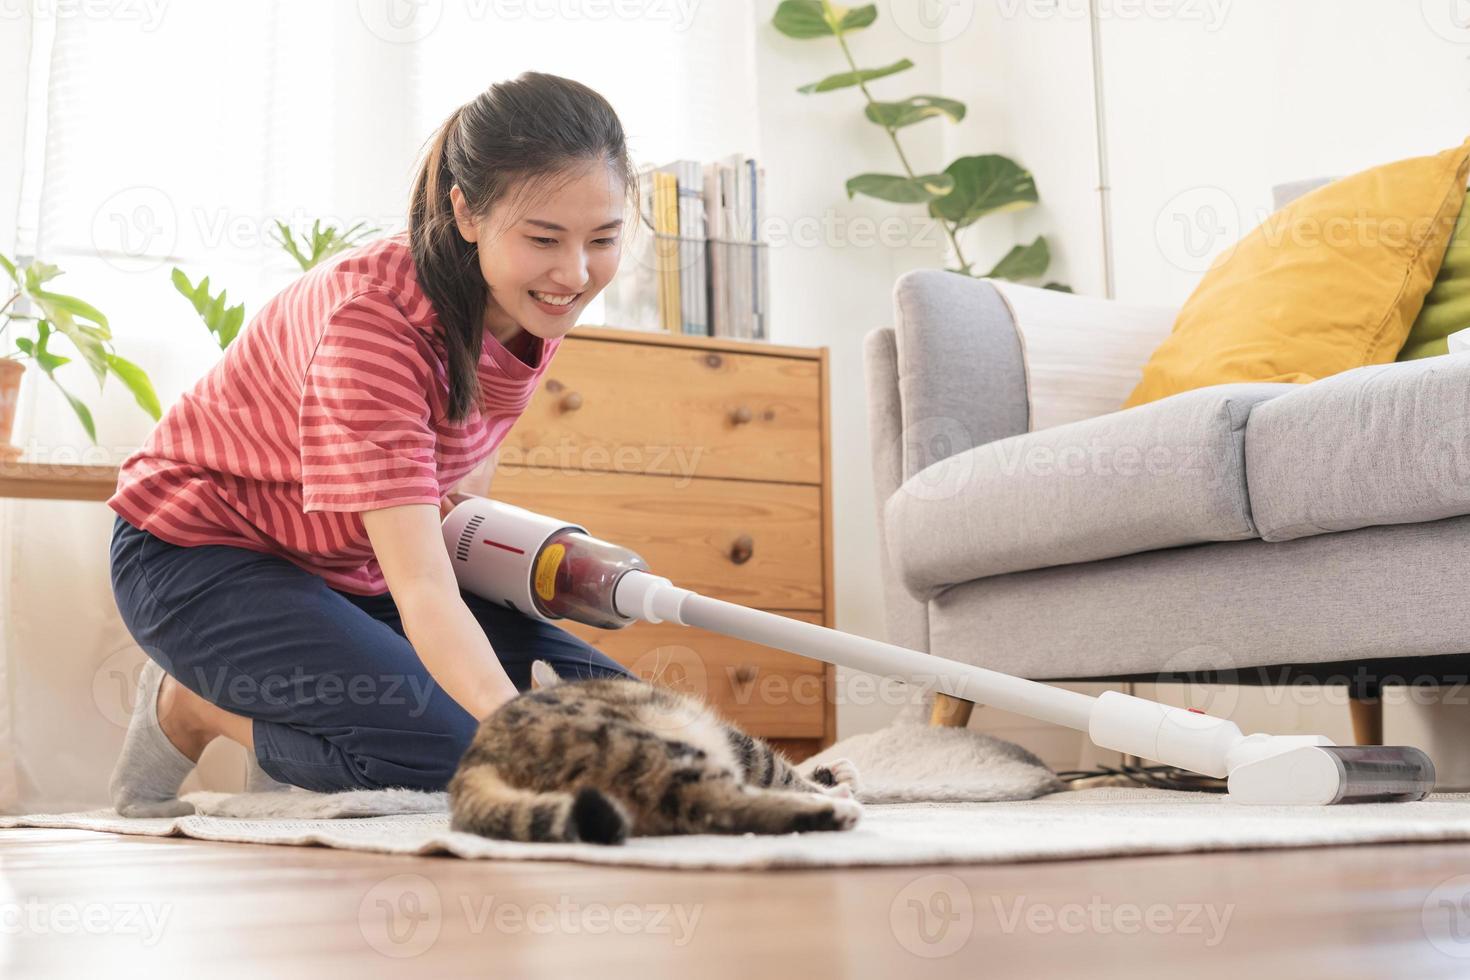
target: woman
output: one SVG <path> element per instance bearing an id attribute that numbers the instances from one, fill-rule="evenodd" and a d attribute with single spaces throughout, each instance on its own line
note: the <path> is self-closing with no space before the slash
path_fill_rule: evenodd
<path id="1" fill-rule="evenodd" d="M 638 190 L 621 123 L 601 95 L 567 78 L 529 72 L 494 86 L 450 115 L 432 141 L 411 194 L 408 231 L 361 246 L 304 276 L 266 304 L 211 371 L 173 405 L 140 449 L 125 461 L 110 506 L 117 512 L 110 552 L 113 589 L 125 623 L 148 656 L 124 750 L 112 778 L 113 803 L 124 816 L 175 815 L 193 811 L 176 791 L 210 740 L 223 735 L 245 746 L 253 758 L 251 789 L 283 783 L 320 791 L 396 786 L 443 790 L 480 719 L 528 686 L 531 660 L 547 658 L 564 678 L 631 674 L 566 631 L 459 591 L 439 529 L 448 491 L 492 455 L 526 405 L 564 336 L 618 269 L 625 200 Z"/>

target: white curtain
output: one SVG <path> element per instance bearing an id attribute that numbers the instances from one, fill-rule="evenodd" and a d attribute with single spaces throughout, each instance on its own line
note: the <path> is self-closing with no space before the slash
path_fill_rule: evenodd
<path id="1" fill-rule="evenodd" d="M 193 0 L 163 4 L 130 0 L 100 7 L 37 2 L 0 21 L 0 250 L 23 261 L 37 256 L 66 270 L 53 288 L 85 298 L 109 317 L 117 351 L 148 371 L 166 408 L 219 358 L 219 348 L 168 279 L 172 266 L 226 288 L 250 315 L 297 274 L 297 268 L 266 236 L 277 217 L 299 228 L 315 218 L 400 230 L 416 154 L 442 117 L 492 83 L 531 68 L 574 77 L 603 93 L 621 114 L 639 163 L 737 152 L 758 154 L 752 52 L 756 14 L 748 2 L 697 5 L 669 2 L 606 5 L 608 17 L 583 15 L 579 4 L 469 0 Z M 106 562 L 113 512 L 97 503 L 0 500 L 0 810 L 21 811 L 103 805 L 143 657 L 116 613 Z M 33 366 L 23 384 L 15 440 L 31 459 L 117 464 L 139 445 L 153 424 L 114 378 L 101 393 L 79 358 L 57 376 L 94 409 L 98 446 L 93 445 L 61 395 Z M 221 739 L 187 787 L 235 788 L 243 771 L 242 754 Z"/>

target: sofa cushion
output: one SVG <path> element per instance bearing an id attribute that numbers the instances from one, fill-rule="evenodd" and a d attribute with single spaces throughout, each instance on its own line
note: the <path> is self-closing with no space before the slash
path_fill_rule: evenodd
<path id="1" fill-rule="evenodd" d="M 932 464 L 907 479 L 885 503 L 885 526 L 890 559 L 904 586 L 921 599 L 959 582 L 1017 571 L 1096 560 L 1179 545 L 1256 537 L 1245 484 L 1243 437 L 1247 419 L 1256 404 L 1297 388 L 1289 384 L 1241 383 L 1196 390 L 1134 408 L 1008 438 L 964 450 Z"/>
<path id="2" fill-rule="evenodd" d="M 1251 507 L 1261 536 L 1271 542 L 1369 526 L 1431 521 L 1470 513 L 1470 354 L 1460 353 L 1397 363 L 1364 367 L 1321 380 L 1272 400 L 1251 414 L 1245 436 Z"/>

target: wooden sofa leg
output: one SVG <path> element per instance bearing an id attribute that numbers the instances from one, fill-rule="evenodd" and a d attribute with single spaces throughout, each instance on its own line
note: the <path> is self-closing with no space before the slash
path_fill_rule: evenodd
<path id="1" fill-rule="evenodd" d="M 936 692 L 935 699 L 931 712 L 930 725 L 938 727 L 967 727 L 974 706 L 973 702 Z"/>
<path id="2" fill-rule="evenodd" d="M 1383 745 L 1383 704 L 1381 698 L 1375 696 L 1371 698 L 1352 696 L 1349 703 L 1353 731 L 1356 745 Z"/>

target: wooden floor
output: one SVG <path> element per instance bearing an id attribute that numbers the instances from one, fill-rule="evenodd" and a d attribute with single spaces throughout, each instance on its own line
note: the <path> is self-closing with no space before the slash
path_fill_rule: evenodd
<path id="1" fill-rule="evenodd" d="M 72 831 L 0 830 L 0 977 L 329 978 L 494 976 L 498 978 L 747 977 L 762 980 L 848 976 L 1140 977 L 1426 977 L 1470 974 L 1470 876 L 1470 844 L 1402 845 L 1096 860 L 1038 864 L 737 873 L 671 872 L 552 863 L 392 857 L 329 850 L 114 836 Z"/>

